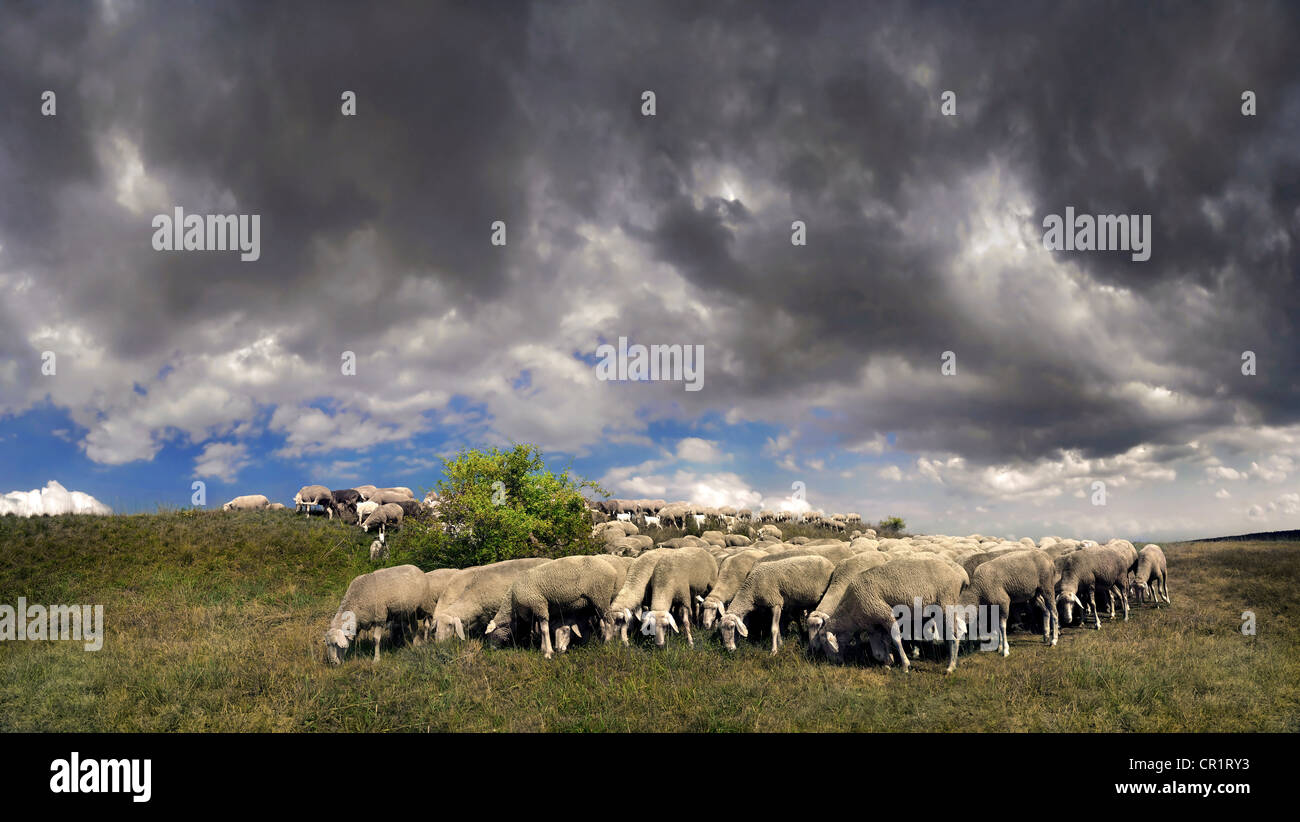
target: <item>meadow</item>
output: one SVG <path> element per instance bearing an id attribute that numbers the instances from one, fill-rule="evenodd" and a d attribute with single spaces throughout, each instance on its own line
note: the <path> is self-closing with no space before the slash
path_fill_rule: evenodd
<path id="1" fill-rule="evenodd" d="M 630 731 L 1061 731 L 1300 731 L 1300 542 L 1202 542 L 1166 544 L 1172 607 L 1135 606 L 1129 622 L 1104 620 L 1102 630 L 1065 628 L 1058 647 L 1046 648 L 1035 633 L 1014 633 L 1008 659 L 992 653 L 964 653 L 955 674 L 943 676 L 941 662 L 921 658 L 908 675 L 881 667 L 837 666 L 808 658 L 802 640 L 791 636 L 774 658 L 757 642 L 728 654 L 712 632 L 696 631 L 696 648 L 673 636 L 666 647 L 586 644 L 548 661 L 533 649 L 486 649 L 480 641 L 384 650 L 377 665 L 363 652 L 332 668 L 323 663 L 321 636 L 351 577 L 374 569 L 365 552 L 371 538 L 354 527 L 272 511 L 237 513 L 188 511 L 122 516 L 0 517 L 0 604 L 103 604 L 106 626 L 103 650 L 87 653 L 78 641 L 0 641 L 0 731 Z M 1254 613 L 1256 635 L 1241 633 L 1245 611 Z M 395 561 L 402 561 L 400 537 L 394 534 Z"/>

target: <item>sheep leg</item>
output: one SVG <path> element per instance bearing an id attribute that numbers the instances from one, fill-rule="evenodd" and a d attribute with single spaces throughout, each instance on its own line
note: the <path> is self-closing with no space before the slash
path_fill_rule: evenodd
<path id="1" fill-rule="evenodd" d="M 682 623 L 681 627 L 684 633 L 690 647 L 693 647 L 693 638 L 690 627 L 691 623 L 691 610 L 689 605 L 683 604 L 678 606 L 679 615 Z"/>
<path id="2" fill-rule="evenodd" d="M 1100 630 L 1101 626 L 1099 611 L 1096 604 L 1095 597 L 1095 590 L 1091 587 L 1089 590 L 1089 604 L 1091 608 L 1095 624 L 1095 629 Z"/>
<path id="3" fill-rule="evenodd" d="M 379 661 L 381 639 L 385 626 L 383 625 L 375 625 L 371 630 L 374 649 L 374 663 Z"/>
<path id="4" fill-rule="evenodd" d="M 1042 596 L 1035 597 L 1035 604 L 1043 608 L 1042 619 L 1043 640 L 1045 644 L 1050 644 L 1051 638 L 1050 634 L 1051 616 L 1048 609 L 1044 605 Z"/>
<path id="5" fill-rule="evenodd" d="M 771 625 L 772 637 L 772 647 L 771 654 L 775 655 L 778 653 L 781 641 L 780 619 L 781 613 L 781 608 L 775 605 L 772 609 L 772 621 Z"/>
<path id="6" fill-rule="evenodd" d="M 1127 596 L 1123 596 L 1121 599 L 1121 603 L 1123 607 L 1123 621 L 1128 622 L 1130 608 Z"/>
<path id="7" fill-rule="evenodd" d="M 893 650 L 897 655 L 901 664 L 901 668 L 904 673 L 908 672 L 910 666 L 910 662 L 902 644 L 901 632 L 898 628 L 896 624 L 891 626 L 890 636 Z"/>
<path id="8" fill-rule="evenodd" d="M 1009 641 L 1007 635 L 1008 617 L 1005 610 L 1000 616 L 999 632 L 1000 636 L 999 647 L 1003 657 L 1009 656 Z"/>
<path id="9" fill-rule="evenodd" d="M 1171 604 L 1167 587 L 1167 576 L 1159 578 L 1159 583 L 1165 604 Z"/>
<path id="10" fill-rule="evenodd" d="M 543 654 L 545 659 L 552 659 L 554 651 L 551 639 L 549 620 L 547 617 L 543 617 L 539 623 L 541 637 Z"/>

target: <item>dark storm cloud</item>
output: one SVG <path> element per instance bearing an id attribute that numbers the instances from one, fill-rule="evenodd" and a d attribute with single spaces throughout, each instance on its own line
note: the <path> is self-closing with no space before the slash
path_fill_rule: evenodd
<path id="1" fill-rule="evenodd" d="M 284 344 L 302 355 L 437 310 L 477 311 L 495 301 L 527 305 L 559 273 L 533 256 L 538 243 L 581 250 L 578 221 L 615 227 L 694 284 L 709 304 L 735 309 L 691 339 L 732 353 L 736 368 L 708 371 L 708 390 L 680 399 L 688 409 L 752 404 L 790 424 L 803 420 L 799 397 L 854 378 L 865 361 L 889 357 L 937 373 L 940 352 L 953 349 L 976 382 L 952 393 L 903 380 L 880 395 L 844 399 L 817 428 L 828 441 L 860 441 L 893 430 L 906 447 L 994 459 L 1043 457 L 1065 447 L 1104 457 L 1143 442 L 1174 444 L 1231 420 L 1238 405 L 1270 424 L 1296 422 L 1297 208 L 1300 203 L 1300 82 L 1294 57 L 1300 13 L 1290 4 L 827 4 L 688 3 L 382 4 L 373 8 L 315 3 L 115 4 L 116 23 L 84 8 L 49 4 L 6 7 L 0 42 L 0 104 L 5 112 L 34 112 L 41 88 L 60 90 L 59 118 L 9 117 L 0 129 L 0 235 L 9 268 L 34 271 L 122 358 L 183 347 L 176 336 L 201 319 L 230 314 L 252 332 L 287 317 Z M 1048 251 L 982 299 L 1005 319 L 989 324 L 957 273 L 969 203 L 962 180 L 998 162 L 1024 189 L 1031 206 L 1023 231 L 1037 245 L 1044 214 L 1079 211 L 1153 214 L 1153 258 L 1138 264 L 1119 254 L 1057 254 L 1094 281 L 1130 290 L 1148 309 L 1142 323 L 1099 316 L 1092 330 L 1107 346 L 1048 333 L 1036 324 L 1060 309 L 1060 294 L 1035 283 Z M 78 197 L 77 191 L 111 186 L 95 144 L 115 130 L 136 144 L 150 175 L 168 183 L 177 205 L 212 212 L 224 192 L 263 219 L 263 260 L 152 253 L 147 220 Z M 1114 353 L 1128 348 L 1167 368 L 1162 383 L 1199 403 L 1196 414 L 1169 417 L 1134 402 Z M 319 249 L 369 229 L 377 237 L 364 271 L 326 270 Z M 678 340 L 685 321 L 660 303 L 628 305 L 622 320 L 640 333 Z M 445 299 L 435 307 L 391 296 L 405 276 L 435 278 Z M 707 179 L 717 166 L 735 168 L 742 201 L 724 201 Z M 488 247 L 488 224 L 500 218 L 511 226 L 509 250 Z M 1259 377 L 1244 382 L 1237 371 L 1242 349 L 1260 354 Z M 541 334 L 550 317 L 530 316 L 503 336 Z M 358 92 L 360 117 L 339 117 L 341 90 Z M 941 117 L 937 93 L 957 91 L 958 118 Z M 546 214 L 528 210 L 530 186 L 560 207 Z M 1240 116 L 1240 92 L 1259 94 L 1259 117 Z M 789 245 L 792 219 L 808 223 L 809 246 Z M 641 117 L 640 93 L 655 90 L 659 115 Z M 121 294 L 150 323 L 124 321 Z M 370 285 L 359 302 L 344 288 L 349 277 Z"/>

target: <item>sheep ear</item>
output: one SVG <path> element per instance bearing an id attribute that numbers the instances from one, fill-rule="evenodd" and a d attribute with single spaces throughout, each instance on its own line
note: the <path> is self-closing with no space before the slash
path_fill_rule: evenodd
<path id="1" fill-rule="evenodd" d="M 680 633 L 678 626 L 673 616 L 672 616 L 670 612 L 667 615 L 667 621 L 669 625 L 676 633 Z"/>
<path id="2" fill-rule="evenodd" d="M 704 599 L 701 595 L 697 595 L 696 597 L 696 601 L 700 603 L 704 603 Z"/>
<path id="3" fill-rule="evenodd" d="M 624 614 L 625 620 L 629 623 L 633 621 L 634 617 L 630 609 L 624 608 Z"/>
<path id="4" fill-rule="evenodd" d="M 582 635 L 577 624 L 575 623 L 569 627 L 573 635 L 578 638 L 582 638 Z"/>
<path id="5" fill-rule="evenodd" d="M 825 636 L 825 641 L 830 648 L 838 654 L 840 650 L 838 640 L 834 633 L 827 632 Z"/>
<path id="6" fill-rule="evenodd" d="M 494 632 L 497 626 L 495 620 L 491 620 L 488 624 L 485 629 L 485 633 L 490 634 Z"/>
<path id="7" fill-rule="evenodd" d="M 734 620 L 737 632 L 743 637 L 748 637 L 748 632 L 743 620 L 742 618 Z"/>
<path id="8" fill-rule="evenodd" d="M 454 620 L 455 631 L 458 637 L 462 641 L 466 639 L 462 621 L 458 616 Z"/>
<path id="9" fill-rule="evenodd" d="M 725 616 L 726 612 L 725 609 L 725 605 L 720 599 L 717 604 L 718 612 L 719 617 Z"/>

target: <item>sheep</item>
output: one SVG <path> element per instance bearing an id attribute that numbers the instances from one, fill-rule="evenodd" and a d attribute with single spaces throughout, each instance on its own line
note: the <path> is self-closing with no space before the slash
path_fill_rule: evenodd
<path id="1" fill-rule="evenodd" d="M 1148 544 L 1140 551 L 1136 571 L 1131 586 L 1139 595 L 1139 602 L 1144 602 L 1149 595 L 1154 605 L 1158 608 L 1161 597 L 1166 604 L 1171 604 L 1167 587 L 1167 562 L 1164 552 L 1158 545 Z"/>
<path id="2" fill-rule="evenodd" d="M 318 485 L 311 485 L 302 487 L 294 498 L 297 511 L 305 511 L 310 517 L 311 506 L 320 504 L 332 520 L 333 514 L 333 500 L 330 490 L 324 486 Z"/>
<path id="3" fill-rule="evenodd" d="M 369 496 L 368 501 L 374 501 L 381 505 L 389 503 L 400 503 L 406 500 L 414 500 L 413 495 L 409 493 L 409 489 L 378 489 Z"/>
<path id="4" fill-rule="evenodd" d="M 1043 639 L 1045 644 L 1056 646 L 1059 635 L 1059 623 L 1055 606 L 1055 567 L 1052 560 L 1036 548 L 1016 551 L 993 558 L 977 567 L 971 577 L 970 587 L 962 592 L 961 604 L 997 608 L 999 647 L 1003 656 L 1008 656 L 1010 651 L 1007 633 L 1007 623 L 1012 603 L 1033 602 L 1043 608 Z"/>
<path id="5" fill-rule="evenodd" d="M 492 617 L 517 576 L 530 569 L 551 561 L 545 557 L 509 560 L 465 569 L 452 576 L 438 601 L 434 617 L 436 642 L 448 641 L 454 636 L 464 640 L 469 632 L 487 623 Z"/>
<path id="6" fill-rule="evenodd" d="M 353 489 L 339 489 L 331 491 L 334 511 L 342 518 L 346 512 L 350 512 L 355 515 L 355 508 L 357 503 L 361 501 L 360 493 Z"/>
<path id="7" fill-rule="evenodd" d="M 810 651 L 815 652 L 820 651 L 824 634 L 822 627 L 834 612 L 850 583 L 863 572 L 884 564 L 890 560 L 890 555 L 876 551 L 861 552 L 836 564 L 822 597 L 807 617 L 807 621 Z"/>
<path id="8" fill-rule="evenodd" d="M 453 577 L 459 573 L 459 569 L 449 568 L 425 572 L 426 589 L 421 604 L 420 638 L 423 643 L 430 640 L 434 628 L 433 616 L 436 611 L 437 603 Z"/>
<path id="9" fill-rule="evenodd" d="M 781 615 L 798 617 L 801 611 L 815 608 L 826 590 L 835 567 L 834 563 L 822 556 L 809 555 L 768 562 L 757 562 L 732 600 L 730 607 L 721 619 L 720 628 L 724 645 L 728 651 L 736 651 L 735 635 L 748 636 L 745 620 L 757 607 L 771 609 L 772 655 L 778 653 L 781 642 Z"/>
<path id="10" fill-rule="evenodd" d="M 386 559 L 388 555 L 388 549 L 386 545 L 384 533 L 382 529 L 377 539 L 372 542 L 369 548 L 369 554 L 371 561 L 378 561 L 382 559 Z"/>
<path id="11" fill-rule="evenodd" d="M 357 504 L 356 509 L 358 518 L 358 522 L 364 522 L 369 515 L 379 508 L 379 503 L 372 501 L 365 501 Z"/>
<path id="12" fill-rule="evenodd" d="M 707 630 L 711 629 L 718 618 L 725 613 L 725 606 L 735 595 L 757 561 L 765 556 L 761 551 L 750 549 L 731 555 L 721 563 L 716 580 L 707 597 L 701 598 L 699 610 L 701 627 Z"/>
<path id="13" fill-rule="evenodd" d="M 765 524 L 759 528 L 758 533 L 760 539 L 765 536 L 770 536 L 778 540 L 782 539 L 782 533 L 775 525 Z"/>
<path id="14" fill-rule="evenodd" d="M 378 490 L 376 486 L 367 484 L 368 485 L 358 485 L 353 490 L 357 491 L 360 496 L 360 499 L 364 501 L 369 499 L 371 494 Z"/>
<path id="15" fill-rule="evenodd" d="M 855 554 L 845 543 L 836 542 L 832 545 L 816 544 L 806 544 L 770 554 L 758 562 L 768 562 L 800 556 L 823 556 L 834 564 L 842 561 Z"/>
<path id="16" fill-rule="evenodd" d="M 629 626 L 635 616 L 639 618 L 647 601 L 647 592 L 656 567 L 660 560 L 671 553 L 670 549 L 656 548 L 644 552 L 632 562 L 626 573 L 624 581 L 615 596 L 608 611 L 602 627 L 605 641 L 610 642 L 616 632 L 624 645 L 629 645 L 628 632 Z"/>
<path id="17" fill-rule="evenodd" d="M 382 530 L 389 526 L 401 526 L 404 514 L 402 507 L 395 503 L 386 503 L 381 505 L 362 522 L 363 530 L 368 532 L 370 527 L 375 526 Z"/>
<path id="18" fill-rule="evenodd" d="M 650 586 L 652 596 L 649 611 L 642 616 L 641 633 L 646 636 L 654 634 L 657 646 L 665 646 L 666 629 L 670 627 L 676 632 L 681 631 L 672 615 L 673 608 L 678 608 L 689 646 L 693 646 L 690 617 L 697 598 L 708 591 L 718 575 L 718 563 L 710 553 L 702 548 L 691 546 L 673 551 L 656 563 Z"/>
<path id="19" fill-rule="evenodd" d="M 269 499 L 264 495 L 257 494 L 239 496 L 222 505 L 222 511 L 229 511 L 260 510 L 270 507 Z"/>
<path id="20" fill-rule="evenodd" d="M 389 621 L 418 619 L 426 588 L 424 573 L 414 565 L 403 565 L 379 570 L 353 578 L 325 634 L 325 642 L 328 662 L 336 665 L 341 663 L 349 645 L 362 631 L 370 631 L 373 640 L 375 663 L 379 660 L 380 640 Z"/>
<path id="21" fill-rule="evenodd" d="M 283 503 L 275 502 L 271 503 L 267 506 L 267 510 L 274 510 L 278 511 L 287 510 L 287 505 L 286 507 Z"/>
<path id="22" fill-rule="evenodd" d="M 897 657 L 904 672 L 909 671 L 909 661 L 902 645 L 902 635 L 894 614 L 895 607 L 930 609 L 932 605 L 948 623 L 946 635 L 949 646 L 949 662 L 945 673 L 950 673 L 956 668 L 958 640 L 965 632 L 965 624 L 957 613 L 961 589 L 970 582 L 963 569 L 936 557 L 925 555 L 916 557 L 901 557 L 861 573 L 852 580 L 834 611 L 818 626 L 821 636 L 819 644 L 833 661 L 840 662 L 858 631 L 868 631 L 870 643 L 887 659 L 890 651 Z M 880 644 L 887 635 L 887 642 Z"/>
<path id="23" fill-rule="evenodd" d="M 1085 608 L 1077 592 L 1082 588 L 1086 588 L 1094 619 L 1094 628 L 1100 631 L 1101 625 L 1095 599 L 1095 592 L 1099 589 L 1105 591 L 1110 599 L 1110 618 L 1114 619 L 1114 597 L 1117 587 L 1123 602 L 1125 622 L 1127 621 L 1129 608 L 1126 593 L 1123 587 L 1127 580 L 1128 566 L 1127 556 L 1113 549 L 1101 546 L 1076 551 L 1056 559 L 1055 564 L 1061 575 L 1056 587 L 1056 599 L 1063 609 L 1063 619 L 1068 625 L 1072 620 L 1074 605 Z"/>
<path id="24" fill-rule="evenodd" d="M 613 564 L 600 556 L 568 556 L 544 564 L 526 571 L 515 578 L 492 619 L 485 628 L 485 634 L 494 641 L 501 642 L 511 637 L 520 638 L 523 625 L 529 625 L 541 638 L 543 657 L 551 659 L 555 650 L 551 640 L 551 617 L 563 623 L 566 639 L 561 643 L 567 648 L 567 634 L 576 630 L 579 616 L 591 611 L 602 622 L 617 590 L 618 572 Z"/>

